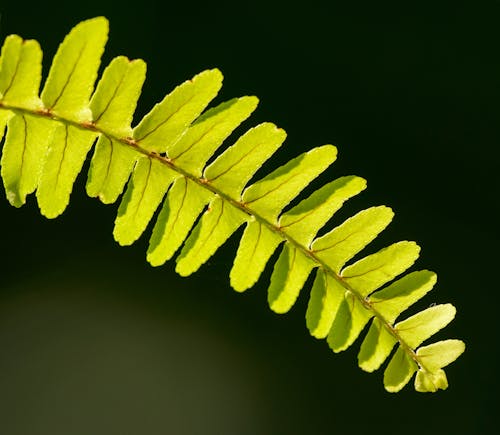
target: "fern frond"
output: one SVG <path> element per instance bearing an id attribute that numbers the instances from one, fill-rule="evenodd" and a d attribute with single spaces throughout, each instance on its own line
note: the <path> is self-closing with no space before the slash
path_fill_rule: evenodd
<path id="1" fill-rule="evenodd" d="M 113 59 L 93 91 L 108 30 L 107 19 L 100 17 L 82 22 L 72 29 L 59 48 L 40 96 L 42 51 L 36 41 L 25 41 L 14 35 L 6 38 L 0 57 L 0 139 L 5 135 L 1 173 L 9 202 L 19 208 L 34 191 L 42 214 L 51 219 L 61 214 L 67 206 L 74 183 L 92 146 L 95 145 L 86 187 L 88 195 L 109 205 L 122 196 L 113 234 L 119 245 L 131 245 L 141 236 L 159 207 L 146 258 L 155 267 L 163 264 L 178 252 L 176 272 L 185 276 L 197 271 L 238 228 L 245 227 L 230 274 L 231 286 L 240 293 L 255 285 L 274 252 L 282 245 L 272 273 L 268 293 L 269 308 L 280 314 L 291 309 L 311 273 L 315 274 L 305 320 L 311 335 L 325 340 L 335 353 L 349 348 L 370 322 L 358 356 L 359 367 L 368 372 L 378 369 L 396 348 L 384 372 L 384 386 L 389 391 L 400 391 L 416 372 L 415 387 L 419 391 L 435 391 L 448 386 L 443 368 L 455 360 L 465 349 L 461 340 L 447 340 L 420 346 L 455 317 L 455 308 L 449 304 L 435 306 L 400 321 L 400 314 L 430 291 L 437 280 L 434 272 L 416 271 L 399 278 L 418 258 L 420 249 L 415 242 L 402 241 L 350 263 L 392 220 L 393 211 L 384 205 L 365 209 L 320 237 L 316 236 L 345 201 L 363 191 L 367 182 L 357 176 L 342 177 L 328 183 L 284 213 L 283 209 L 336 160 L 337 150 L 331 144 L 316 148 L 295 158 L 255 183 L 247 185 L 257 171 L 285 141 L 286 132 L 267 122 L 250 129 L 231 146 L 214 156 L 223 143 L 257 106 L 256 97 L 236 98 L 205 110 L 222 86 L 222 74 L 216 69 L 203 72 L 174 89 L 133 128 L 131 122 L 145 76 L 146 64 L 141 60 L 129 60 L 122 56 Z"/>

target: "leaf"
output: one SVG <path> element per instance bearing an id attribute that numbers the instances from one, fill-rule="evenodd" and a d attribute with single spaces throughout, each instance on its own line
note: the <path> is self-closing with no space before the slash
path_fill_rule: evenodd
<path id="1" fill-rule="evenodd" d="M 117 242 L 122 246 L 131 244 L 138 239 L 145 229 L 164 196 L 165 193 L 170 185 L 178 175 L 175 171 L 170 170 L 156 160 L 143 157 L 137 163 L 125 194 L 120 205 L 115 223 L 113 234 Z"/>
<path id="2" fill-rule="evenodd" d="M 87 194 L 92 197 L 98 197 L 103 203 L 108 204 L 114 203 L 122 192 L 133 169 L 136 161 L 139 156 L 137 152 L 132 148 L 123 146 L 120 142 L 105 136 L 101 135 L 97 142 L 91 162 L 86 188 Z"/>
<path id="3" fill-rule="evenodd" d="M 349 177 L 343 177 L 329 183 L 316 191 L 309 197 L 287 212 L 282 215 L 279 220 L 279 227 L 295 240 L 305 246 L 309 247 L 316 234 L 342 205 L 348 199 L 356 195 L 366 187 L 366 181 L 360 177 L 351 176 Z"/>
<path id="4" fill-rule="evenodd" d="M 185 82 L 176 88 L 150 111 L 133 131 L 133 137 L 143 149 L 160 153 L 167 152 L 179 139 L 192 121 L 196 119 L 208 104 L 216 95 L 222 84 L 222 75 L 219 70 L 215 69 L 200 73 L 191 80 Z"/>
<path id="5" fill-rule="evenodd" d="M 443 370 L 438 370 L 435 372 L 431 373 L 420 369 L 417 373 L 415 383 L 415 387 L 416 391 L 421 392 L 435 392 L 439 389 L 447 389 L 448 383 L 446 375 Z"/>
<path id="6" fill-rule="evenodd" d="M 344 299 L 345 289 L 338 280 L 335 279 L 323 269 L 319 269 L 316 276 L 311 292 L 306 315 L 306 323 L 311 335 L 317 338 L 326 338 L 331 328 L 333 322 L 340 306 Z"/>
<path id="7" fill-rule="evenodd" d="M 316 148 L 297 157 L 246 189 L 243 194 L 243 202 L 255 212 L 264 217 L 271 222 L 275 222 L 280 211 L 315 178 L 322 172 L 335 160 L 337 153 L 336 148 L 330 145 Z"/>
<path id="8" fill-rule="evenodd" d="M 455 307 L 450 304 L 441 304 L 429 308 L 416 314 L 405 320 L 396 324 L 395 328 L 399 335 L 404 339 L 407 344 L 413 348 L 417 347 L 424 341 L 433 335 L 448 324 L 454 318 L 456 311 Z"/>
<path id="9" fill-rule="evenodd" d="M 75 181 L 77 176 L 81 170 L 87 154 L 95 139 L 97 133 L 80 129 L 70 125 L 61 124 L 56 127 L 49 146 L 43 167 L 43 171 L 40 175 L 39 185 L 36 194 L 41 213 L 48 218 L 53 218 L 61 214 L 65 209 L 69 202 L 69 198 Z"/>
<path id="10" fill-rule="evenodd" d="M 409 274 L 385 288 L 372 294 L 369 299 L 372 305 L 388 322 L 393 323 L 400 314 L 414 303 L 423 297 L 426 293 L 432 289 L 437 279 L 435 273 L 428 271 L 417 271 Z"/>
<path id="11" fill-rule="evenodd" d="M 204 170 L 204 177 L 208 183 L 221 191 L 231 198 L 239 200 L 243 189 L 251 178 L 261 166 L 281 145 L 285 139 L 287 133 L 270 123 L 264 123 L 250 130 L 241 137 L 238 140 L 233 146 L 229 148 Z"/>
<path id="12" fill-rule="evenodd" d="M 9 120 L 7 133 L 1 161 L 1 171 L 7 198 L 11 205 L 18 207 L 22 206 L 26 200 L 26 196 L 36 190 L 43 163 L 41 156 L 45 155 L 55 127 L 54 123 L 42 118 L 26 115 L 14 116 Z"/>
<path id="13" fill-rule="evenodd" d="M 373 317 L 374 313 L 366 308 L 351 292 L 347 292 L 336 314 L 332 327 L 328 336 L 327 341 L 331 349 L 335 352 L 339 352 L 348 348 L 357 338 L 362 330 L 371 318 Z"/>
<path id="14" fill-rule="evenodd" d="M 203 215 L 200 221 L 188 238 L 178 258 L 177 262 L 176 271 L 182 276 L 187 276 L 193 273 L 214 254 L 219 247 L 231 236 L 246 219 L 246 215 L 236 209 L 224 201 L 219 197 L 215 197 L 211 202 L 208 209 Z"/>
<path id="15" fill-rule="evenodd" d="M 187 171 L 198 177 L 201 176 L 207 161 L 222 143 L 231 133 L 240 124 L 254 111 L 259 100 L 255 97 L 243 97 L 238 99 L 234 99 L 221 104 L 215 108 L 209 110 L 196 121 L 186 132 L 169 150 L 169 156 L 176 164 L 181 166 Z"/>
<path id="16" fill-rule="evenodd" d="M 408 354 L 400 346 L 389 363 L 384 373 L 384 385 L 387 391 L 392 392 L 398 392 L 406 385 L 417 370 L 417 366 Z"/>
<path id="17" fill-rule="evenodd" d="M 267 262 L 278 246 L 283 241 L 277 232 L 271 230 L 260 222 L 254 220 L 248 222 L 240 243 L 230 274 L 231 285 L 237 292 L 242 292 L 253 286 L 256 283 L 264 269 Z"/>
<path id="18" fill-rule="evenodd" d="M 355 288 L 362 296 L 366 296 L 410 267 L 418 257 L 420 249 L 416 243 L 403 241 L 394 244 L 362 259 L 352 265 L 347 267 L 342 271 L 341 275 L 343 279 L 351 288 Z"/>
<path id="19" fill-rule="evenodd" d="M 121 137 L 129 137 L 132 133 L 131 124 L 133 116 L 145 77 L 146 71 L 146 64 L 141 60 L 130 60 L 123 56 L 113 59 L 108 67 L 104 70 L 103 75 L 90 102 L 90 108 L 92 112 L 93 123 L 99 128 L 111 134 Z"/>
<path id="20" fill-rule="evenodd" d="M 343 266 L 374 239 L 391 221 L 394 215 L 391 209 L 382 205 L 381 207 L 373 207 L 360 212 L 347 220 L 341 225 L 337 227 L 325 235 L 316 239 L 311 245 L 311 249 L 317 257 L 330 267 L 334 272 L 339 273 Z"/>
<path id="21" fill-rule="evenodd" d="M 147 260 L 154 266 L 158 266 L 163 264 L 172 257 L 177 250 L 183 243 L 196 220 L 205 207 L 214 195 L 209 192 L 185 177 L 179 177 L 175 181 L 168 194 L 155 226 L 151 237 L 147 254 Z"/>
<path id="22" fill-rule="evenodd" d="M 77 122 L 86 122 L 91 121 L 92 115 L 88 105 L 92 92 L 108 32 L 108 23 L 106 19 L 101 17 L 84 21 L 73 28 L 60 46 L 55 56 L 46 82 L 41 95 L 44 105 L 52 112 Z"/>
<path id="23" fill-rule="evenodd" d="M 449 339 L 421 347 L 417 351 L 417 355 L 421 360 L 426 369 L 432 371 L 445 367 L 457 359 L 465 350 L 465 345 L 461 340 Z"/>
<path id="24" fill-rule="evenodd" d="M 390 333 L 378 318 L 375 318 L 372 323 L 366 336 L 361 346 L 358 356 L 358 361 L 359 367 L 368 372 L 372 372 L 378 369 L 388 357 L 397 341 L 396 337 Z"/>
<path id="25" fill-rule="evenodd" d="M 36 110 L 41 108 L 41 103 L 38 95 L 41 79 L 41 68 L 42 52 L 38 43 L 33 40 L 29 40 L 25 41 L 17 35 L 12 35 L 7 37 L 3 46 L 0 63 L 0 96 L 4 103 L 21 104 Z"/>
<path id="26" fill-rule="evenodd" d="M 309 257 L 305 256 L 297 248 L 286 243 L 276 263 L 274 268 L 268 293 L 268 302 L 271 309 L 277 313 L 284 313 L 288 311 L 295 302 L 310 272 L 314 266 L 314 262 Z"/>

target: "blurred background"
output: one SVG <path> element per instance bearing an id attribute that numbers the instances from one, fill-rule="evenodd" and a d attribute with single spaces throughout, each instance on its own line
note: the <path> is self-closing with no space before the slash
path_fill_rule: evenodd
<path id="1" fill-rule="evenodd" d="M 338 176 L 356 174 L 368 179 L 368 190 L 347 204 L 334 220 L 334 224 L 370 205 L 387 204 L 396 211 L 395 221 L 365 253 L 399 240 L 417 240 L 424 250 L 415 268 L 428 268 L 438 273 L 438 285 L 416 308 L 449 301 L 458 308 L 457 318 L 437 338 L 462 338 L 468 346 L 465 354 L 447 369 L 450 389 L 431 395 L 415 394 L 412 383 L 397 395 L 384 392 L 381 372 L 366 374 L 356 366 L 360 339 L 350 350 L 334 356 L 325 342 L 310 338 L 303 320 L 309 292 L 304 291 L 289 314 L 279 316 L 267 309 L 266 292 L 271 266 L 256 286 L 241 296 L 230 289 L 228 276 L 241 230 L 196 274 L 185 279 L 175 275 L 173 262 L 154 269 L 145 262 L 147 236 L 130 248 L 121 248 L 111 239 L 116 206 L 104 206 L 84 194 L 87 164 L 75 187 L 69 209 L 57 220 L 49 221 L 39 215 L 33 197 L 23 209 L 10 208 L 0 188 L 0 431 L 1 435 L 256 434 L 331 434 L 336 433 L 493 434 L 498 415 L 492 399 L 497 391 L 497 285 L 493 279 L 498 262 L 498 147 L 500 143 L 500 26 L 500 1 L 372 2 L 311 1 L 304 3 L 256 0 L 252 2 L 143 1 L 132 4 L 115 1 L 47 2 L 1 2 L 0 37 L 13 33 L 39 40 L 44 51 L 45 75 L 60 40 L 78 21 L 98 15 L 109 17 L 111 30 L 103 65 L 119 54 L 146 60 L 149 72 L 136 115 L 138 120 L 173 87 L 206 68 L 219 67 L 225 75 L 224 87 L 214 104 L 241 95 L 257 95 L 262 103 L 237 134 L 262 121 L 272 121 L 289 132 L 286 144 L 262 173 L 315 146 L 333 142 L 339 149 L 339 159 L 311 189 Z"/>

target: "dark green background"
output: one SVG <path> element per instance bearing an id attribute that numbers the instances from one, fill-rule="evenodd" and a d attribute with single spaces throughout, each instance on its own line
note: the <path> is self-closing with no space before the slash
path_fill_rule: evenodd
<path id="1" fill-rule="evenodd" d="M 218 102 L 240 95 L 256 94 L 262 102 L 246 128 L 268 119 L 288 131 L 286 146 L 273 160 L 274 166 L 314 146 L 330 143 L 338 145 L 340 157 L 321 181 L 352 173 L 368 178 L 369 189 L 340 211 L 335 223 L 370 205 L 388 204 L 397 212 L 395 220 L 370 251 L 402 239 L 416 240 L 424 249 L 416 267 L 436 270 L 439 284 L 417 307 L 451 301 L 458 309 L 457 319 L 437 337 L 465 339 L 467 352 L 447 370 L 451 388 L 434 395 L 416 394 L 411 385 L 396 396 L 383 391 L 381 373 L 365 374 L 356 365 L 357 344 L 339 356 L 308 335 L 303 319 L 308 297 L 305 290 L 293 310 L 285 316 L 274 315 L 266 306 L 266 289 L 271 267 L 255 288 L 240 296 L 231 290 L 227 276 L 239 237 L 235 237 L 191 278 L 179 278 L 172 263 L 153 270 L 145 261 L 146 237 L 131 248 L 119 248 L 111 239 L 116 206 L 104 206 L 84 195 L 84 173 L 79 177 L 70 206 L 61 218 L 51 222 L 39 216 L 33 199 L 20 211 L 8 206 L 2 189 L 0 204 L 2 259 L 0 267 L 0 435 L 257 434 L 403 433 L 410 434 L 492 434 L 498 413 L 492 401 L 498 390 L 497 336 L 498 199 L 497 150 L 500 145 L 500 3 L 496 1 L 371 2 L 309 1 L 294 5 L 289 2 L 155 2 L 147 0 L 130 4 L 102 0 L 81 2 L 1 2 L 1 37 L 14 33 L 39 40 L 45 52 L 45 69 L 66 32 L 82 19 L 104 14 L 110 19 L 111 33 L 103 63 L 120 54 L 144 58 L 148 64 L 148 77 L 138 110 L 140 116 L 175 86 L 205 68 L 219 67 L 227 78 Z"/>

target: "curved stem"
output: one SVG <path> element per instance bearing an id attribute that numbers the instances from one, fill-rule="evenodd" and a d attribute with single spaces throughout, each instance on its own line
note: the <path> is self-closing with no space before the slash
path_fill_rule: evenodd
<path id="1" fill-rule="evenodd" d="M 72 125 L 80 129 L 89 130 L 102 134 L 120 144 L 130 147 L 151 159 L 155 159 L 178 173 L 217 195 L 241 211 L 254 218 L 273 232 L 278 233 L 280 237 L 292 245 L 314 261 L 317 265 L 323 269 L 358 299 L 365 309 L 370 310 L 386 329 L 395 339 L 412 360 L 421 368 L 427 371 L 425 366 L 417 355 L 412 347 L 407 344 L 389 322 L 373 306 L 370 301 L 363 296 L 342 279 L 339 275 L 320 259 L 316 256 L 314 252 L 298 242 L 279 227 L 255 212 L 243 202 L 234 199 L 210 184 L 208 180 L 196 176 L 176 165 L 174 161 L 166 157 L 140 147 L 139 142 L 131 138 L 119 137 L 103 129 L 99 128 L 93 123 L 81 123 L 59 116 L 48 110 L 36 110 L 24 107 L 10 105 L 0 101 L 0 109 L 52 119 L 66 125 Z"/>

